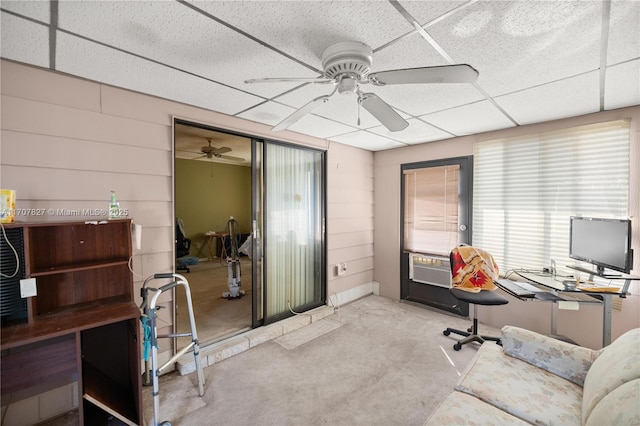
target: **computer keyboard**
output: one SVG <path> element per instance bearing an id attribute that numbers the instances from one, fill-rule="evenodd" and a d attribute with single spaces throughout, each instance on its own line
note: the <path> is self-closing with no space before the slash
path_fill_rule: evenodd
<path id="1" fill-rule="evenodd" d="M 535 297 L 535 291 L 530 288 L 526 288 L 521 284 L 525 283 L 517 283 L 505 278 L 501 278 L 497 280 L 496 279 L 495 283 L 506 291 L 516 296 L 520 297 L 531 298 Z"/>

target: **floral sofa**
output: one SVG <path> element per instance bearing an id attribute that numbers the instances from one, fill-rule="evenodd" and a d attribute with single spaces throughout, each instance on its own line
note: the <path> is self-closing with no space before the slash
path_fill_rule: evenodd
<path id="1" fill-rule="evenodd" d="M 425 425 L 467 425 L 471 424 L 496 425 L 540 424 L 553 425 L 640 425 L 640 328 L 628 331 L 602 350 L 594 350 L 578 346 L 517 327 L 505 326 L 502 330 L 502 347 L 492 343 L 483 344 L 458 381 L 453 391 L 437 408 L 427 421 Z"/>

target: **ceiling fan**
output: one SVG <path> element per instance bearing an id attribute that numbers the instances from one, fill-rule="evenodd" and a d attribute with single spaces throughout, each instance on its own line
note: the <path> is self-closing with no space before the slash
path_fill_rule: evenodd
<path id="1" fill-rule="evenodd" d="M 232 151 L 232 149 L 228 147 L 215 148 L 211 146 L 211 139 L 207 138 L 208 146 L 201 146 L 201 153 L 204 154 L 201 158 L 204 157 L 209 158 L 207 159 L 218 158 L 225 159 L 235 161 L 244 161 L 243 158 L 225 155 L 222 155 Z"/>
<path id="2" fill-rule="evenodd" d="M 246 80 L 245 83 L 275 82 L 294 82 L 327 83 L 335 85 L 334 89 L 331 93 L 312 100 L 279 123 L 271 130 L 276 131 L 284 130 L 304 116 L 328 101 L 336 92 L 340 94 L 356 94 L 357 102 L 392 132 L 403 130 L 408 126 L 408 122 L 389 105 L 374 93 L 365 93 L 360 90 L 360 85 L 370 83 L 376 86 L 399 84 L 467 83 L 475 83 L 479 72 L 469 65 L 462 64 L 391 70 L 371 73 L 371 68 L 373 57 L 373 50 L 364 43 L 353 41 L 338 42 L 324 50 L 322 55 L 323 77 L 315 78 L 267 78 Z"/>

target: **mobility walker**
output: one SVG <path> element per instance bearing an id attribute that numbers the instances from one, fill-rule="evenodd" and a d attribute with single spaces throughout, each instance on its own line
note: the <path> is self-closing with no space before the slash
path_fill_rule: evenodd
<path id="1" fill-rule="evenodd" d="M 171 426 L 170 422 L 166 421 L 159 423 L 158 419 L 159 407 L 159 397 L 158 378 L 162 371 L 193 348 L 200 397 L 204 395 L 204 378 L 200 359 L 199 348 L 189 285 L 187 281 L 182 275 L 173 273 L 159 273 L 145 279 L 141 291 L 142 301 L 141 308 L 143 312 L 141 319 L 144 335 L 145 385 L 149 385 L 149 376 L 151 379 L 153 388 L 152 392 L 153 400 L 153 425 Z M 157 312 L 162 306 L 156 306 L 156 302 L 161 294 L 178 286 L 184 287 L 185 291 L 191 331 L 187 333 L 177 333 L 158 336 L 156 326 Z M 192 342 L 180 350 L 164 364 L 158 368 L 158 338 L 176 338 L 178 337 L 192 337 Z M 155 279 L 171 279 L 171 282 L 158 288 L 147 287 L 147 283 Z M 149 350 L 151 354 L 151 370 L 148 364 Z M 149 292 L 153 292 L 152 298 L 148 301 Z"/>

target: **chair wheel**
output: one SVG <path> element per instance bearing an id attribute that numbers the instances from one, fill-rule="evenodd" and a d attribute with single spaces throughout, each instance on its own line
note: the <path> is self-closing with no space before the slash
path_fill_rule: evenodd
<path id="1" fill-rule="evenodd" d="M 467 332 L 471 333 L 473 331 L 473 327 L 469 327 L 467 330 Z"/>
<path id="2" fill-rule="evenodd" d="M 444 330 L 443 333 L 443 335 L 448 336 L 450 335 L 450 331 L 448 330 Z"/>
<path id="3" fill-rule="evenodd" d="M 461 349 L 462 345 L 459 343 L 455 343 L 457 344 L 454 344 L 453 348 L 455 351 L 459 351 Z"/>

